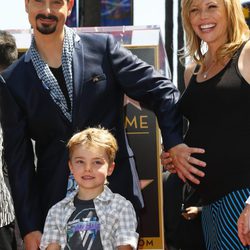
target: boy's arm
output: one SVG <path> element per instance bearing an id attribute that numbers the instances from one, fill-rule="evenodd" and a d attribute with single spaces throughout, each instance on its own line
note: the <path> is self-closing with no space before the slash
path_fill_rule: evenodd
<path id="1" fill-rule="evenodd" d="M 66 242 L 65 238 L 67 233 L 63 231 L 63 232 L 59 229 L 62 225 L 58 223 L 62 223 L 62 219 L 64 215 L 63 215 L 59 205 L 57 204 L 50 209 L 46 218 L 44 229 L 40 245 L 40 249 L 43 250 L 48 250 L 46 249 L 54 250 L 61 249 L 62 246 L 63 248 Z M 65 235 L 62 234 L 65 233 Z"/>
<path id="2" fill-rule="evenodd" d="M 132 204 L 127 200 L 126 200 L 123 205 L 121 211 L 119 211 L 119 219 L 117 220 L 118 226 L 117 224 L 116 234 L 115 239 L 116 237 L 116 243 L 117 249 L 122 250 L 133 250 L 137 249 L 139 235 L 136 231 L 137 227 L 137 220 L 136 216 L 135 211 Z"/>
<path id="3" fill-rule="evenodd" d="M 59 244 L 55 243 L 51 243 L 51 245 L 50 243 L 46 249 L 47 250 L 60 250 L 61 248 Z"/>

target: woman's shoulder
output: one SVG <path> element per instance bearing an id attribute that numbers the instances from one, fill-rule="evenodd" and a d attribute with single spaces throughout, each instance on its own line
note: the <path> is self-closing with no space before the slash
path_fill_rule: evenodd
<path id="1" fill-rule="evenodd" d="M 238 67 L 239 71 L 248 83 L 250 83 L 249 69 L 250 67 L 250 41 L 247 41 L 240 54 L 238 62 Z"/>

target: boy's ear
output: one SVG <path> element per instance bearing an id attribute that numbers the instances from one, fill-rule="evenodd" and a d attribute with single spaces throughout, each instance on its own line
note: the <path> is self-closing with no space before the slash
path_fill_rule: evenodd
<path id="1" fill-rule="evenodd" d="M 115 167 L 115 163 L 114 162 L 110 164 L 108 168 L 108 172 L 107 175 L 110 176 L 112 174 Z"/>
<path id="2" fill-rule="evenodd" d="M 70 160 L 69 159 L 68 164 L 71 172 L 72 174 L 73 167 Z"/>

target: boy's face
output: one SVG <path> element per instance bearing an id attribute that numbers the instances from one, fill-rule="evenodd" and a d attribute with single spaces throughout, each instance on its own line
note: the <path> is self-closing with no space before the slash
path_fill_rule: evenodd
<path id="1" fill-rule="evenodd" d="M 76 181 L 79 186 L 79 198 L 81 198 L 81 194 L 85 195 L 89 193 L 93 196 L 91 199 L 95 197 L 100 194 L 103 190 L 104 184 L 106 180 L 107 176 L 111 175 L 113 171 L 114 167 L 114 163 L 110 163 L 107 154 L 103 148 L 91 147 L 87 147 L 83 145 L 79 145 L 74 148 L 69 164 L 70 169 Z"/>
<path id="2" fill-rule="evenodd" d="M 61 34 L 62 31 L 67 18 L 70 14 L 72 10 L 74 4 L 74 0 L 68 0 L 70 1 L 64 0 L 25 0 L 25 7 L 29 17 L 30 24 L 34 28 L 34 32 L 38 31 L 40 33 L 44 35 L 48 35 L 52 34 L 57 33 Z"/>

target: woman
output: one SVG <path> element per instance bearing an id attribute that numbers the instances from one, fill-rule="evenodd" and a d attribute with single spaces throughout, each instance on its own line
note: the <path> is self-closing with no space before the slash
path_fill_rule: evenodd
<path id="1" fill-rule="evenodd" d="M 240 242 L 237 233 L 237 220 L 245 205 L 245 201 L 250 194 L 250 75 L 250 52 L 249 31 L 241 7 L 240 0 L 182 0 L 182 17 L 186 38 L 186 46 L 182 59 L 191 58 L 191 62 L 186 68 L 184 77 L 187 88 L 179 102 L 180 110 L 189 122 L 189 128 L 184 139 L 187 145 L 204 148 L 206 152 L 198 157 L 208 165 L 203 169 L 205 176 L 199 179 L 201 184 L 193 184 L 203 200 L 202 221 L 203 232 L 207 249 L 249 249 Z M 176 173 L 186 175 L 176 162 L 178 162 L 178 154 L 172 158 Z M 186 167 L 185 171 L 189 171 Z"/>

